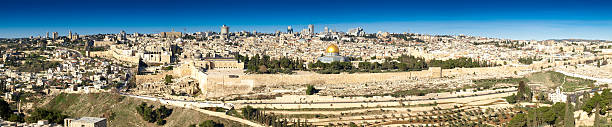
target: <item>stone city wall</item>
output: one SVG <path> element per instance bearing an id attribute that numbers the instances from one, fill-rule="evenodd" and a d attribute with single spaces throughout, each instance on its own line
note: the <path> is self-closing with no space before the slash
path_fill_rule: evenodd
<path id="1" fill-rule="evenodd" d="M 136 75 L 135 78 L 136 80 L 136 84 L 150 83 L 155 82 L 160 82 L 164 80 L 166 75 L 172 75 L 172 73 L 166 72 L 162 72 L 164 73 L 160 73 L 152 75 Z M 176 78 L 178 77 L 174 77 L 174 75 L 173 74 L 173 78 Z"/>
<path id="2" fill-rule="evenodd" d="M 92 57 L 102 57 L 110 59 L 115 59 L 121 61 L 130 63 L 135 64 L 137 64 L 139 60 L 140 59 L 136 56 L 128 56 L 122 55 L 116 51 L 115 51 L 112 47 L 111 50 L 103 51 L 97 51 L 89 52 L 89 56 Z"/>
<path id="3" fill-rule="evenodd" d="M 253 80 L 255 87 L 259 86 L 276 85 L 301 84 L 348 84 L 372 82 L 404 80 L 410 78 L 434 78 L 439 77 L 439 69 L 431 68 L 428 70 L 405 72 L 379 73 L 363 73 L 349 74 L 345 73 L 339 74 L 300 74 L 296 75 L 278 74 L 256 74 L 242 75 L 238 78 L 226 78 L 220 79 L 223 77 L 209 77 L 209 82 L 238 82 L 241 80 Z M 604 56 L 596 56 L 598 57 L 593 57 L 577 59 L 566 61 L 559 61 L 552 63 L 537 63 L 527 66 L 520 66 L 516 67 L 510 66 L 485 67 L 479 68 L 466 68 L 442 69 L 442 77 L 448 77 L 466 75 L 470 74 L 483 75 L 513 74 L 517 72 L 528 70 L 538 70 L 542 67 L 546 68 L 549 66 L 562 65 L 565 63 L 575 64 L 580 63 L 586 62 L 584 61 L 604 58 Z M 609 56 L 605 56 L 605 58 L 609 58 Z"/>
<path id="4" fill-rule="evenodd" d="M 90 51 L 89 54 L 90 57 L 99 57 L 112 58 L 112 54 L 108 51 Z"/>
<path id="5" fill-rule="evenodd" d="M 242 75 L 238 78 L 230 79 L 227 78 L 223 79 L 219 79 L 219 77 L 209 77 L 209 81 L 216 82 L 224 81 L 225 82 L 232 81 L 236 82 L 240 80 L 254 80 L 254 86 L 280 85 L 297 84 L 350 84 L 372 82 L 388 81 L 405 80 L 411 78 L 436 78 L 440 77 L 440 68 L 431 68 L 428 70 L 405 72 L 377 73 L 361 73 L 349 74 L 345 73 L 337 74 L 300 74 L 296 75 L 278 74 L 258 74 Z M 499 67 L 471 68 L 442 69 L 442 73 L 441 76 L 446 77 L 448 76 L 474 74 L 481 75 L 501 73 L 513 73 L 526 67 L 515 67 L 501 66 Z"/>

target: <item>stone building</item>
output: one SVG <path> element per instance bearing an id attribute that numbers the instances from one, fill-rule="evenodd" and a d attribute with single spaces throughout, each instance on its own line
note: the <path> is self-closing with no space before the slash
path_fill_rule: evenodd
<path id="1" fill-rule="evenodd" d="M 178 38 L 183 37 L 183 36 L 182 32 L 177 32 L 171 31 L 173 32 L 160 32 L 160 36 L 163 38 Z"/>
<path id="2" fill-rule="evenodd" d="M 567 100 L 567 95 L 560 90 L 564 88 L 561 86 L 559 86 L 555 91 L 555 93 L 550 93 L 548 96 L 550 100 L 554 103 L 561 102 L 566 102 Z"/>
<path id="3" fill-rule="evenodd" d="M 240 70 L 244 69 L 244 63 L 240 62 L 237 60 L 233 58 L 204 58 L 204 60 L 200 61 L 196 61 L 196 66 L 202 67 L 208 69 L 231 69 Z"/>
<path id="4" fill-rule="evenodd" d="M 106 118 L 88 117 L 81 117 L 83 118 L 71 119 L 73 118 L 68 118 L 64 119 L 64 126 L 67 127 L 107 127 L 107 122 Z"/>

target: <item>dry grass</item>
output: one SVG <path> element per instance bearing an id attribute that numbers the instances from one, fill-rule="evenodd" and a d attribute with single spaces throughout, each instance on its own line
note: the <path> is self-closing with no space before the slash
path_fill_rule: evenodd
<path id="1" fill-rule="evenodd" d="M 58 95 L 45 105 L 40 107 L 59 110 L 72 117 L 82 117 L 86 116 L 97 117 L 103 117 L 107 118 L 109 126 L 116 127 L 152 127 L 157 125 L 153 123 L 149 123 L 143 120 L 136 112 L 135 107 L 144 102 L 157 107 L 161 106 L 159 102 L 144 101 L 144 100 L 122 96 L 117 94 L 103 93 L 98 94 L 62 94 Z M 231 121 L 211 116 L 192 110 L 169 106 L 169 108 L 173 109 L 173 113 L 167 118 L 166 117 L 167 123 L 163 126 L 172 127 L 184 127 L 207 120 L 212 120 L 220 122 L 228 126 L 242 126 L 234 121 Z"/>

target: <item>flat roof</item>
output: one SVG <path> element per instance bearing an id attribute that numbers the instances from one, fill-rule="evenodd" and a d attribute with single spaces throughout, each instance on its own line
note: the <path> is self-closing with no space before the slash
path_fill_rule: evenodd
<path id="1" fill-rule="evenodd" d="M 95 123 L 106 120 L 106 118 L 90 117 L 82 117 L 78 119 L 73 121 L 74 122 L 89 123 Z"/>

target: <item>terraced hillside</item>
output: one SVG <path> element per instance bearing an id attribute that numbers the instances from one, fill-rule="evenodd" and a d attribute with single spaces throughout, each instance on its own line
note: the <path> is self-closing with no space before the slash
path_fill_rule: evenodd
<path id="1" fill-rule="evenodd" d="M 513 116 L 521 111 L 515 108 L 515 106 L 504 101 L 503 97 L 516 93 L 516 87 L 506 88 L 492 89 L 477 91 L 470 89 L 458 92 L 452 92 L 432 93 L 421 96 L 391 97 L 392 96 L 382 97 L 334 97 L 313 95 L 303 96 L 285 96 L 268 100 L 257 100 L 242 102 L 234 102 L 241 104 L 237 107 L 251 106 L 278 118 L 290 121 L 302 121 L 315 126 L 348 126 L 352 125 L 375 126 L 390 126 L 394 127 L 399 126 L 504 126 Z M 292 102 L 287 98 L 292 98 L 300 100 L 299 102 Z"/>
<path id="2" fill-rule="evenodd" d="M 82 117 L 87 116 L 100 117 L 104 117 L 108 119 L 108 125 L 114 127 L 153 127 L 158 125 L 153 123 L 149 123 L 142 119 L 137 113 L 135 109 L 142 101 L 159 108 L 160 104 L 161 103 L 142 100 L 134 98 L 126 97 L 117 94 L 105 93 L 98 94 L 59 94 L 47 103 L 39 107 L 62 111 L 66 114 L 72 117 Z M 206 120 L 213 120 L 222 123 L 227 127 L 236 126 L 244 126 L 235 122 L 211 116 L 192 110 L 169 106 L 166 107 L 173 109 L 172 113 L 167 119 L 166 117 L 167 123 L 163 126 L 172 127 L 184 127 L 202 122 Z"/>

